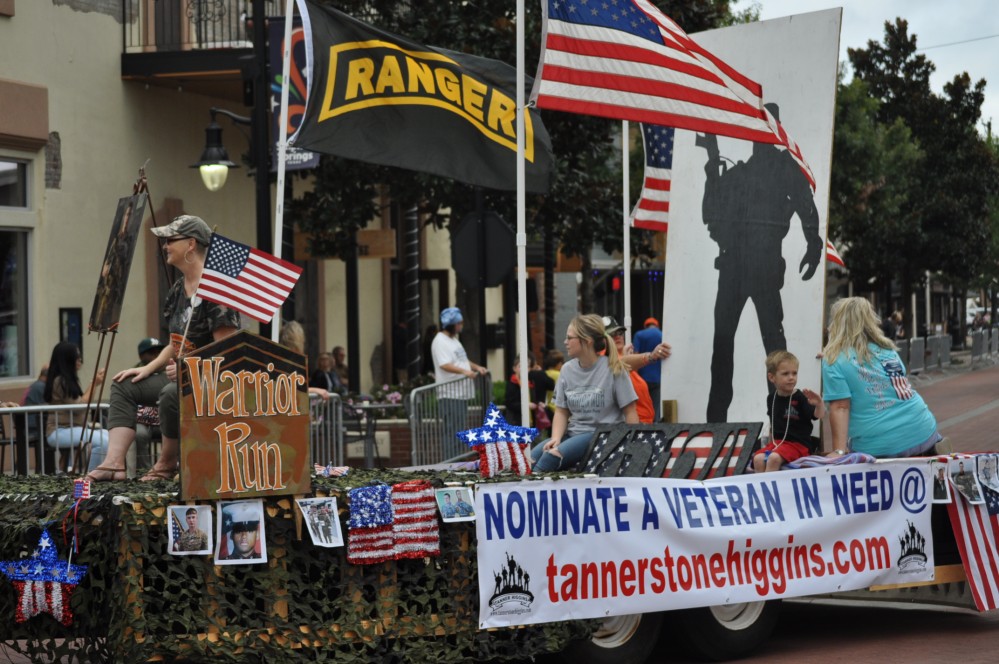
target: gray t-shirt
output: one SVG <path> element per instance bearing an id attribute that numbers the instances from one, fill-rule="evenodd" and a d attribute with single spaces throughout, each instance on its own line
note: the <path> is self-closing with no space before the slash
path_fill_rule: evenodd
<path id="1" fill-rule="evenodd" d="M 601 356 L 593 366 L 583 369 L 575 358 L 563 365 L 555 389 L 555 404 L 559 407 L 567 408 L 571 415 L 565 437 L 592 431 L 600 424 L 620 423 L 625 420 L 621 409 L 637 400 L 637 395 L 627 371 L 614 375 L 605 356 Z"/>

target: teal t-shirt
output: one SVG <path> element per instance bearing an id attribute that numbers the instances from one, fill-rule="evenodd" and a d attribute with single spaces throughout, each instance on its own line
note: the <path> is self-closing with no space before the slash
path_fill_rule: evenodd
<path id="1" fill-rule="evenodd" d="M 850 398 L 849 438 L 851 450 L 870 454 L 876 457 L 891 457 L 896 456 L 924 442 L 936 431 L 937 422 L 923 400 L 912 388 L 906 376 L 905 368 L 897 352 L 869 343 L 872 359 L 866 364 L 860 364 L 853 349 L 839 355 L 831 364 L 825 358 L 822 363 L 823 397 L 826 402 Z"/>

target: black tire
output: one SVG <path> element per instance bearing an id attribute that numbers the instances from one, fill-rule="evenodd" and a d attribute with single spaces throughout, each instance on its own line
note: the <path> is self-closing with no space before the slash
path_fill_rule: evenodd
<path id="1" fill-rule="evenodd" d="M 663 625 L 663 613 L 649 613 L 607 618 L 590 640 L 573 642 L 559 654 L 559 658 L 567 664 L 644 664 L 656 648 Z"/>
<path id="2" fill-rule="evenodd" d="M 695 658 L 707 661 L 723 661 L 744 657 L 757 649 L 768 640 L 774 629 L 779 617 L 781 600 L 727 605 L 675 611 L 669 614 L 673 637 Z"/>

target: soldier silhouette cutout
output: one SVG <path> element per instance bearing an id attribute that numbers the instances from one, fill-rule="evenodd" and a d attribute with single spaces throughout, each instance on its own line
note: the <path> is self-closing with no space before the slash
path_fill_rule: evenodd
<path id="1" fill-rule="evenodd" d="M 715 306 L 711 380 L 706 417 L 706 422 L 726 422 L 733 395 L 734 343 L 739 322 L 747 300 L 751 300 L 756 309 L 765 353 L 786 349 L 781 293 L 784 283 L 785 261 L 782 255 L 782 244 L 795 213 L 801 221 L 808 248 L 799 266 L 804 281 L 811 279 L 821 262 L 824 243 L 819 234 L 819 217 L 808 180 L 788 151 L 770 144 L 754 143 L 752 157 L 729 167 L 720 156 L 716 136 L 699 134 L 694 142 L 708 151 L 702 215 L 710 236 L 720 249 L 714 264 L 719 276 Z M 775 103 L 764 106 L 779 122 L 779 108 Z"/>

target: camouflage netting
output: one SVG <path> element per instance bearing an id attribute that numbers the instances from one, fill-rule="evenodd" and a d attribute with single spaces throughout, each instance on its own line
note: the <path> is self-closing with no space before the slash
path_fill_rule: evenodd
<path id="1" fill-rule="evenodd" d="M 33 661 L 132 662 L 158 660 L 240 662 L 307 661 L 367 664 L 374 662 L 411 662 L 420 664 L 522 659 L 539 653 L 561 650 L 571 639 L 586 638 L 594 627 L 590 621 L 565 622 L 486 632 L 477 629 L 478 603 L 474 522 L 441 524 L 441 557 L 361 566 L 346 563 L 346 548 L 314 547 L 303 522 L 300 539 L 296 533 L 296 510 L 292 496 L 265 499 L 268 562 L 260 565 L 215 566 L 210 556 L 173 556 L 167 553 L 166 505 L 180 503 L 176 482 L 126 482 L 95 484 L 93 497 L 82 504 L 77 519 L 81 547 L 72 562 L 89 566 L 89 572 L 72 595 L 73 624 L 66 628 L 46 613 L 15 624 L 16 591 L 6 577 L 0 577 L 0 616 L 4 616 L 0 647 L 26 653 Z M 73 504 L 71 480 L 56 477 L 0 478 L 0 560 L 14 560 L 32 553 L 46 523 L 63 560 L 70 551 L 63 535 L 63 520 Z M 468 479 L 445 474 L 355 470 L 347 477 L 314 480 L 313 496 L 337 496 L 343 534 L 348 538 L 346 489 L 377 481 L 391 484 L 423 476 L 441 487 L 444 481 Z M 66 532 L 71 535 L 73 516 L 69 515 Z"/>

